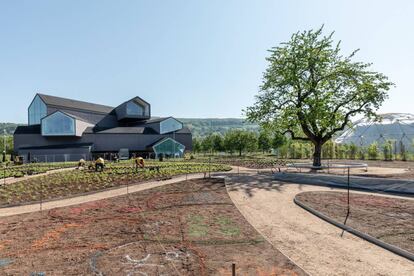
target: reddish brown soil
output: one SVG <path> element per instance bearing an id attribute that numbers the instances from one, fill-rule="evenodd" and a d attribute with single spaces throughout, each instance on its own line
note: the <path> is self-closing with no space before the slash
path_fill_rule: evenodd
<path id="1" fill-rule="evenodd" d="M 370 195 L 350 193 L 350 214 L 346 224 L 358 230 L 368 234 L 390 244 L 392 244 L 408 251 L 414 253 L 414 200 Z M 297 195 L 296 199 L 302 202 L 308 206 L 326 215 L 339 222 L 343 223 L 345 219 L 347 211 L 347 193 L 341 192 L 305 192 Z"/>
<path id="2" fill-rule="evenodd" d="M 204 180 L 199 179 L 164 186 L 125 196 L 41 212 L 3 218 L 0 221 L 0 268 L 2 275 L 28 275 L 35 272 L 43 272 L 48 275 L 231 275 L 231 264 L 235 262 L 238 275 L 305 275 L 305 273 L 261 237 L 247 222 L 228 197 L 223 180 L 219 179 Z"/>

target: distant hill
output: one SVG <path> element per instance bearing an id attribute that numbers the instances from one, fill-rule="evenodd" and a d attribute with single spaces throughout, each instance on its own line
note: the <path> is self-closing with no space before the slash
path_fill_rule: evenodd
<path id="1" fill-rule="evenodd" d="M 196 118 L 179 118 L 180 122 L 181 121 L 192 131 L 193 137 L 203 137 L 213 132 L 217 132 L 223 134 L 232 129 L 241 129 L 253 131 L 258 131 L 259 127 L 257 124 L 246 122 L 242 119 L 232 118 L 208 118 L 204 119 Z"/>
<path id="2" fill-rule="evenodd" d="M 215 118 L 210 119 L 192 118 L 180 118 L 179 120 L 183 122 L 192 132 L 194 137 L 203 137 L 213 132 L 217 132 L 223 134 L 231 129 L 241 129 L 254 131 L 258 131 L 259 127 L 257 124 L 250 123 L 246 122 L 242 119 L 232 118 L 225 118 L 221 119 Z M 24 124 L 8 123 L 0 123 L 0 135 L 2 135 L 5 128 L 7 134 L 12 135 L 16 127 Z"/>
<path id="3" fill-rule="evenodd" d="M 4 130 L 6 130 L 6 134 L 11 135 L 13 134 L 17 126 L 22 125 L 24 124 L 8 123 L 0 123 L 0 136 L 4 134 Z"/>

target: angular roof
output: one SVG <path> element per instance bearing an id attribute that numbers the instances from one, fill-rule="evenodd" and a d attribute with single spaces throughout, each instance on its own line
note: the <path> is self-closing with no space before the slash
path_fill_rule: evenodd
<path id="1" fill-rule="evenodd" d="M 179 142 L 170 137 L 163 137 L 146 146 L 148 150 L 150 148 L 151 148 L 156 145 L 163 142 L 164 141 L 168 140 L 172 140 L 176 143 L 181 145 L 183 144 Z"/>
<path id="2" fill-rule="evenodd" d="M 59 107 L 76 109 L 94 112 L 98 113 L 102 113 L 106 114 L 111 112 L 114 108 L 114 107 L 103 105 L 92 103 L 81 101 L 70 99 L 59 97 L 49 95 L 41 94 L 36 94 L 44 101 L 46 105 L 49 105 Z"/>
<path id="3" fill-rule="evenodd" d="M 153 117 L 149 119 L 144 121 L 145 124 L 156 123 L 161 122 L 163 121 L 171 118 L 181 123 L 182 123 L 181 121 L 171 116 L 167 117 Z"/>
<path id="4" fill-rule="evenodd" d="M 55 111 L 46 116 L 41 119 L 42 120 L 47 118 L 52 115 L 56 113 L 61 113 L 70 117 L 76 120 L 79 120 L 87 123 L 91 123 L 89 121 L 84 118 L 82 118 L 70 112 L 58 110 Z"/>

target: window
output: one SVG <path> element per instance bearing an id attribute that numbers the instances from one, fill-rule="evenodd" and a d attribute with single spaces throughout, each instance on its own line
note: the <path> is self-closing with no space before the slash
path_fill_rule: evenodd
<path id="1" fill-rule="evenodd" d="M 184 153 L 185 147 L 185 146 L 171 138 L 166 138 L 168 139 L 165 139 L 153 146 L 153 149 L 157 157 L 161 154 L 168 157 L 182 157 Z"/>
<path id="2" fill-rule="evenodd" d="M 179 130 L 183 128 L 183 126 L 180 122 L 173 118 L 168 118 L 160 123 L 160 134 L 163 134 Z"/>
<path id="3" fill-rule="evenodd" d="M 74 119 L 63 113 L 58 111 L 50 115 L 42 120 L 42 135 L 48 136 L 48 135 L 52 136 L 56 136 L 75 135 L 75 119 Z"/>
<path id="4" fill-rule="evenodd" d="M 129 115 L 133 115 L 144 116 L 144 112 L 143 107 L 142 107 L 134 102 L 130 101 L 131 102 L 128 102 L 126 106 L 127 110 L 127 114 Z"/>
<path id="5" fill-rule="evenodd" d="M 37 94 L 36 96 L 29 107 L 28 112 L 28 124 L 31 125 L 41 124 L 41 119 L 47 115 L 47 108 L 45 104 Z"/>

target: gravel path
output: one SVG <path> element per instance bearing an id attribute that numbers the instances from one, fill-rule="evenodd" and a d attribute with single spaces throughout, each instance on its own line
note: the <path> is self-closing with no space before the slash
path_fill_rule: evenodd
<path id="1" fill-rule="evenodd" d="M 273 180 L 271 176 L 266 174 L 250 174 L 241 175 L 230 175 L 227 182 L 229 194 L 235 204 L 250 223 L 267 239 L 278 249 L 309 273 L 315 275 L 414 275 L 414 263 L 347 233 L 341 238 L 341 230 L 321 220 L 294 204 L 293 199 L 296 194 L 305 191 L 318 191 L 335 190 L 330 188 L 278 182 Z"/>

